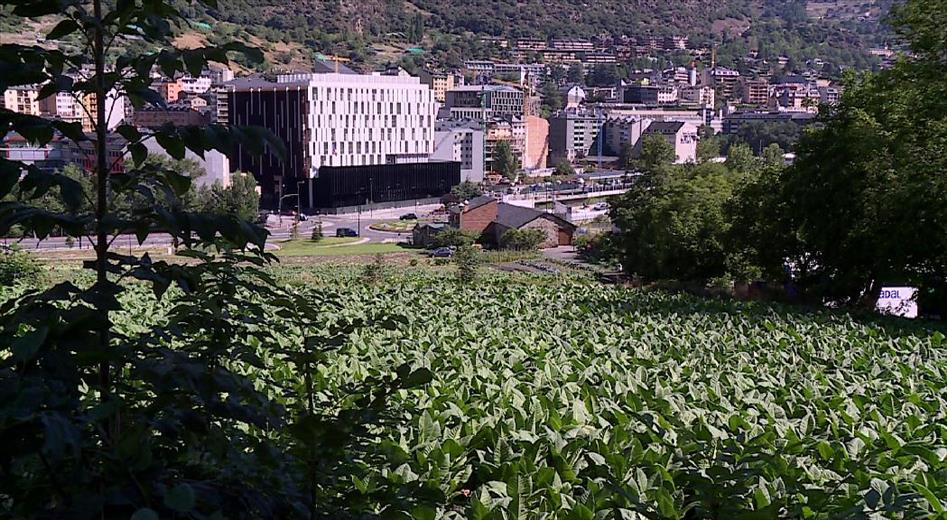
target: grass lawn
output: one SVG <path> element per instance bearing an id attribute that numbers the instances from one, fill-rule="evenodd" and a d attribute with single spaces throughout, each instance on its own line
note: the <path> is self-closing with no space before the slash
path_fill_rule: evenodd
<path id="1" fill-rule="evenodd" d="M 393 220 L 391 221 L 385 221 L 376 223 L 369 226 L 374 230 L 390 232 L 410 232 L 419 221 L 417 220 Z"/>
<path id="2" fill-rule="evenodd" d="M 359 238 L 342 238 L 330 237 L 316 243 L 309 240 L 300 240 L 280 242 L 280 250 L 276 251 L 277 256 L 285 257 L 300 256 L 347 256 L 394 253 L 401 252 L 411 252 L 413 251 L 394 243 L 386 243 L 374 242 L 354 244 Z M 352 242 L 352 245 L 345 245 Z"/>

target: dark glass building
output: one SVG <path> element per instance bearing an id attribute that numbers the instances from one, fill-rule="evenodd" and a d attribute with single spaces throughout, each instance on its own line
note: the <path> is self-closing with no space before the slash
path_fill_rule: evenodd
<path id="1" fill-rule="evenodd" d="M 424 163 L 411 163 L 336 167 L 327 165 L 320 168 L 318 177 L 312 180 L 313 186 L 313 205 L 317 208 L 328 208 L 351 207 L 400 201 L 437 198 L 449 193 L 452 187 L 460 183 L 461 175 L 461 162 L 426 162 Z"/>

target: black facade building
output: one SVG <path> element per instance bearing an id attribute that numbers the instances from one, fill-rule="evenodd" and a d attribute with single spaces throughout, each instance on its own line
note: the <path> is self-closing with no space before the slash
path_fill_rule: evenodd
<path id="1" fill-rule="evenodd" d="M 229 123 L 236 126 L 256 126 L 265 128 L 282 140 L 286 150 L 285 160 L 281 160 L 267 145 L 262 155 L 255 155 L 240 145 L 230 156 L 232 170 L 249 172 L 254 175 L 261 188 L 261 207 L 277 208 L 279 195 L 302 192 L 302 206 L 306 206 L 306 188 L 299 184 L 307 181 L 310 166 L 305 147 L 309 140 L 306 134 L 305 122 L 308 115 L 307 91 L 305 86 L 298 84 L 280 84 L 278 89 L 262 83 L 269 88 L 232 89 L 227 92 Z M 289 203 L 294 207 L 297 201 L 293 200 Z"/>
<path id="2" fill-rule="evenodd" d="M 426 162 L 424 163 L 413 163 L 334 167 L 324 166 L 320 168 L 318 177 L 312 180 L 313 206 L 317 208 L 338 208 L 412 200 L 438 198 L 449 193 L 453 187 L 460 183 L 461 175 L 461 162 Z"/>

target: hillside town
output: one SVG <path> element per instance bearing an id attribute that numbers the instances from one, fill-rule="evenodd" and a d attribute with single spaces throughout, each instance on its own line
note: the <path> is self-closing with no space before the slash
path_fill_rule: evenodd
<path id="1" fill-rule="evenodd" d="M 197 159 L 205 172 L 196 182 L 228 186 L 233 171 L 250 172 L 259 184 L 262 207 L 276 211 L 285 196 L 298 193 L 300 211 L 345 212 L 357 207 L 411 205 L 438 199 L 466 180 L 510 198 L 517 198 L 523 187 L 553 176 L 558 182 L 579 180 L 576 174 L 631 172 L 647 136 L 659 136 L 672 146 L 677 164 L 698 162 L 698 141 L 709 136 L 746 141 L 758 153 L 772 141 L 746 137 L 770 126 L 792 134 L 816 120 L 820 107 L 838 103 L 841 85 L 822 74 L 820 61 L 798 64 L 782 59 L 772 63 L 746 55 L 740 71 L 717 65 L 715 49 L 690 49 L 687 36 L 661 38 L 539 39 L 486 39 L 506 61 L 468 60 L 460 70 L 442 70 L 432 64 L 413 76 L 398 66 L 359 74 L 337 56 L 317 55 L 310 70 L 236 76 L 229 68 L 206 69 L 198 76 L 165 77 L 156 71 L 151 85 L 162 103 L 137 109 L 120 91 L 106 96 L 109 132 L 126 125 L 153 130 L 168 125 L 238 124 L 262 126 L 279 137 L 290 153 L 284 162 L 270 156 L 252 157 L 239 149 L 228 155 L 215 151 Z M 42 85 L 20 85 L 5 90 L 2 106 L 15 112 L 79 123 L 89 133 L 96 103 L 94 96 L 75 97 L 63 92 L 41 99 Z M 53 170 L 70 163 L 89 168 L 92 150 L 58 138 L 40 147 L 14 136 L 4 139 L 2 155 Z M 634 58 L 671 52 L 687 57 L 690 63 L 655 67 L 629 70 L 624 65 Z M 115 171 L 121 171 L 126 142 L 114 132 L 108 143 Z M 74 71 L 77 82 L 91 71 Z M 162 148 L 152 141 L 148 149 L 160 153 Z M 792 161 L 792 149 L 783 149 L 787 161 Z"/>

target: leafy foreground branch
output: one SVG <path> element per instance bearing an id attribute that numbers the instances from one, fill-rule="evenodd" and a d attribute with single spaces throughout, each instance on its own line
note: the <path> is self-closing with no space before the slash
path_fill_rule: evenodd
<path id="1" fill-rule="evenodd" d="M 100 100 L 89 117 L 94 131 L 86 135 L 78 124 L 0 110 L 0 137 L 15 134 L 41 146 L 58 137 L 91 146 L 95 160 L 88 177 L 45 172 L 31 165 L 0 157 L 0 237 L 17 231 L 43 239 L 55 232 L 94 243 L 96 257 L 85 266 L 94 275 L 88 284 L 62 283 L 46 290 L 5 288 L 0 309 L 0 518 L 307 518 L 357 515 L 379 501 L 374 491 L 353 492 L 350 483 L 372 461 L 364 435 L 389 418 L 385 403 L 391 394 L 426 382 L 430 373 L 403 366 L 359 380 L 335 403 L 316 398 L 310 378 L 314 365 L 356 328 L 381 327 L 393 320 L 325 322 L 313 301 L 279 288 L 261 269 L 275 258 L 265 252 L 266 231 L 231 213 L 196 213 L 186 201 L 192 180 L 170 162 L 149 160 L 145 141 L 154 140 L 174 159 L 215 149 L 226 153 L 238 145 L 258 154 L 266 146 L 280 155 L 283 143 L 258 127 L 165 127 L 147 132 L 125 124 L 114 129 L 128 144 L 120 174 L 106 147 L 110 134 L 106 100 L 114 93 L 128 97 L 135 107 L 165 105 L 150 85 L 153 68 L 170 77 L 184 73 L 198 75 L 209 61 L 226 63 L 234 52 L 259 61 L 260 52 L 239 44 L 180 50 L 169 44 L 173 29 L 187 23 L 171 3 L 162 1 L 106 3 L 102 1 L 4 0 L 0 9 L 14 16 L 58 20 L 46 39 L 83 42 L 76 51 L 0 44 L 0 92 L 17 85 L 41 84 L 40 98 L 59 95 Z M 189 264 L 156 263 L 148 256 L 119 255 L 111 246 L 115 236 L 134 232 L 140 243 L 154 232 L 168 233 Z M 403 497 L 385 496 L 393 512 L 411 506 L 408 492 Z M 146 49 L 139 53 L 114 53 L 117 48 Z M 278 315 L 286 326 L 276 330 L 271 325 Z M 114 45 L 133 38 L 135 46 Z"/>

